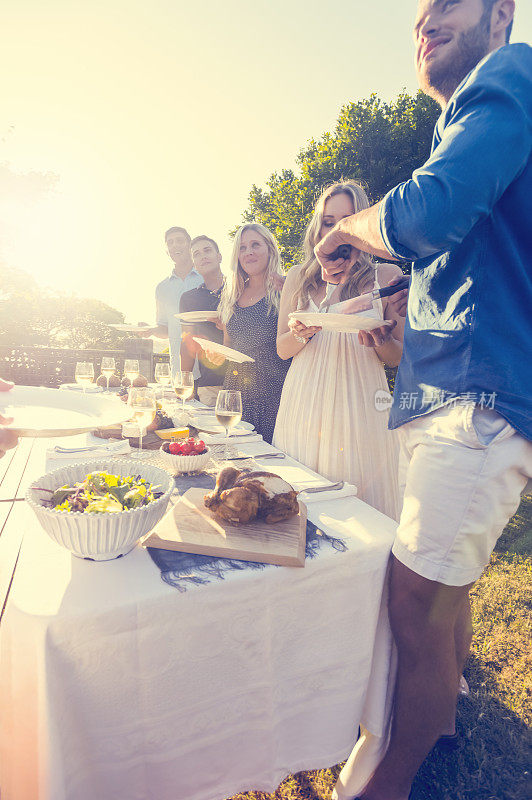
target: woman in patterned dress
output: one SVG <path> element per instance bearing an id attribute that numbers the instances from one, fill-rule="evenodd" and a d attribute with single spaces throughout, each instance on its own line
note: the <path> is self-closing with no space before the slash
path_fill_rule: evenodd
<path id="1" fill-rule="evenodd" d="M 282 359 L 277 355 L 276 342 L 281 279 L 279 250 L 273 235 L 266 227 L 258 223 L 250 223 L 241 227 L 235 237 L 229 273 L 223 289 L 219 308 L 220 318 L 225 330 L 224 343 L 254 359 L 254 363 L 229 363 L 223 388 L 238 390 L 242 392 L 243 419 L 251 423 L 267 442 L 271 443 L 284 380 L 291 362 Z"/>

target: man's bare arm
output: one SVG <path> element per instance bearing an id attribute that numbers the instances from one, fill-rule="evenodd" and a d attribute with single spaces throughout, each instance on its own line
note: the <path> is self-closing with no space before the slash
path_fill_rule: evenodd
<path id="1" fill-rule="evenodd" d="M 182 337 L 180 352 L 181 364 L 181 371 L 193 371 L 195 360 L 195 354 L 192 354 L 196 347 L 196 343 L 191 338 L 192 334 L 188 334 Z"/>
<path id="2" fill-rule="evenodd" d="M 150 336 L 154 336 L 158 338 L 165 339 L 169 338 L 167 326 L 162 325 L 158 325 L 142 331 L 136 334 L 142 338 L 149 338 Z"/>

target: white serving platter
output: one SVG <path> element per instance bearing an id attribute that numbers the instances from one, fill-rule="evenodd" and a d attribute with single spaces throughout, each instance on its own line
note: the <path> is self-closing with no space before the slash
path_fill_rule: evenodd
<path id="1" fill-rule="evenodd" d="M 131 409 L 116 396 L 110 396 L 103 393 L 85 393 L 30 386 L 16 386 L 7 392 L 0 393 L 0 414 L 14 419 L 6 426 L 19 436 L 41 438 L 46 437 L 67 436 L 91 431 L 98 428 L 121 424 L 131 418 Z"/>

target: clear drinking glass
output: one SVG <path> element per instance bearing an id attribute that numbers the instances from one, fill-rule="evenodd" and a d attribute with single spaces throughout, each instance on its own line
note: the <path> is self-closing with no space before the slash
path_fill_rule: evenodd
<path id="1" fill-rule="evenodd" d="M 182 399 L 182 410 L 184 415 L 185 409 L 185 400 L 191 397 L 194 391 L 194 382 L 193 373 L 188 371 L 177 371 L 174 377 L 173 384 L 175 393 L 177 397 Z"/>
<path id="2" fill-rule="evenodd" d="M 229 435 L 229 430 L 240 422 L 242 415 L 242 401 L 240 391 L 228 390 L 221 390 L 218 394 L 215 409 L 215 414 L 217 421 L 226 429 L 226 436 L 224 452 L 224 460 L 227 460 L 227 451 Z"/>
<path id="3" fill-rule="evenodd" d="M 91 385 L 94 379 L 94 366 L 92 362 L 77 362 L 75 369 L 75 380 L 77 384 L 81 385 L 84 394 L 86 390 L 86 386 Z"/>
<path id="4" fill-rule="evenodd" d="M 131 385 L 133 385 L 133 381 L 139 376 L 139 361 L 136 359 L 126 359 L 124 362 L 124 374 L 129 380 Z"/>
<path id="5" fill-rule="evenodd" d="M 165 362 L 158 362 L 155 366 L 155 379 L 158 384 L 162 386 L 166 386 L 170 385 L 171 381 L 171 377 L 170 364 Z"/>
<path id="6" fill-rule="evenodd" d="M 144 431 L 153 420 L 156 413 L 156 402 L 155 393 L 153 389 L 145 387 L 131 387 L 128 396 L 128 404 L 132 411 L 131 423 L 139 428 L 139 454 L 142 455 L 142 440 Z"/>
<path id="7" fill-rule="evenodd" d="M 115 359 L 112 357 L 102 357 L 101 370 L 102 374 L 106 377 L 107 383 L 107 390 L 109 390 L 109 381 L 110 377 L 114 374 L 116 366 Z"/>

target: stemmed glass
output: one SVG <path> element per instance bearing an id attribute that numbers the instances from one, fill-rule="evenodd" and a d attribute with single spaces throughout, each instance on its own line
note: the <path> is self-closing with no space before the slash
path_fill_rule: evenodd
<path id="1" fill-rule="evenodd" d="M 126 359 L 124 362 L 124 372 L 125 376 L 129 379 L 131 386 L 133 385 L 133 381 L 139 376 L 139 361 L 136 359 Z"/>
<path id="2" fill-rule="evenodd" d="M 193 373 L 188 371 L 179 371 L 175 374 L 173 383 L 176 396 L 182 399 L 182 408 L 183 416 L 185 413 L 185 400 L 192 396 L 194 389 L 194 380 Z"/>
<path id="3" fill-rule="evenodd" d="M 227 451 L 229 436 L 229 429 L 235 426 L 240 422 L 242 415 L 242 400 L 240 391 L 226 390 L 221 390 L 218 394 L 215 409 L 215 414 L 217 421 L 226 429 L 226 436 L 224 452 L 224 460 L 227 460 Z"/>
<path id="4" fill-rule="evenodd" d="M 162 387 L 168 386 L 171 382 L 171 377 L 170 364 L 165 362 L 158 362 L 155 366 L 155 379 L 158 384 Z M 164 392 L 165 391 L 161 390 L 161 397 L 164 396 Z"/>
<path id="5" fill-rule="evenodd" d="M 139 430 L 139 445 L 138 450 L 142 452 L 142 440 L 144 431 L 153 420 L 156 413 L 156 401 L 154 389 L 143 387 L 131 387 L 128 396 L 128 403 L 133 413 L 131 421 Z"/>
<path id="6" fill-rule="evenodd" d="M 110 377 L 114 374 L 116 366 L 115 359 L 112 357 L 102 357 L 101 368 L 102 374 L 106 377 L 107 383 L 107 392 L 109 389 L 109 381 Z"/>
<path id="7" fill-rule="evenodd" d="M 75 379 L 76 383 L 82 386 L 83 394 L 86 390 L 86 386 L 91 385 L 94 379 L 94 366 L 92 362 L 77 362 L 75 369 Z"/>

